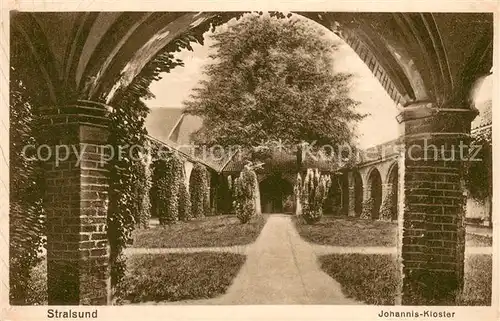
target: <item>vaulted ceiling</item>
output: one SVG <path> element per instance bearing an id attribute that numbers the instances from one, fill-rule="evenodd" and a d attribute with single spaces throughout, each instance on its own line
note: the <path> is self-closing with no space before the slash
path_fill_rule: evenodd
<path id="1" fill-rule="evenodd" d="M 70 12 L 61 13 L 37 12 L 13 12 L 11 18 L 11 50 L 29 50 L 37 68 L 32 76 L 41 78 L 46 87 L 39 90 L 46 90 L 51 104 L 61 104 L 71 91 L 77 99 L 100 100 L 111 104 L 117 89 L 128 86 L 149 60 L 170 42 L 185 32 L 200 26 L 207 26 L 216 19 L 227 21 L 242 14 L 234 12 Z M 489 72 L 492 67 L 493 41 L 493 15 L 489 13 L 373 13 L 297 12 L 302 15 L 319 23 L 334 32 L 348 43 L 371 70 L 394 101 L 404 106 L 416 102 L 434 102 L 437 106 L 466 107 L 468 94 L 475 81 Z"/>

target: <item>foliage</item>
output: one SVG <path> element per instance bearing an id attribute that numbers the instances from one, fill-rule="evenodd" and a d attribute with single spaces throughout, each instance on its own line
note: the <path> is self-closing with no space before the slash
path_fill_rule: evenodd
<path id="1" fill-rule="evenodd" d="M 137 174 L 137 180 L 134 186 L 135 188 L 135 199 L 137 203 L 137 211 L 135 211 L 135 222 L 138 227 L 147 228 L 149 227 L 149 220 L 151 216 L 151 204 L 149 196 L 149 191 L 151 187 L 151 178 L 150 167 L 147 163 L 143 162 L 136 162 L 134 165 L 138 167 L 135 170 Z"/>
<path id="2" fill-rule="evenodd" d="M 484 201 L 488 196 L 492 196 L 492 184 L 493 186 L 492 177 L 492 156 L 493 152 L 492 147 L 491 132 L 491 128 L 487 128 L 479 131 L 473 134 L 471 145 L 476 147 L 470 149 L 471 154 L 476 152 L 478 147 L 480 149 L 478 153 L 474 158 L 477 160 L 472 160 L 468 162 L 467 174 L 465 178 L 466 182 L 466 187 L 471 197 L 478 201 Z"/>
<path id="3" fill-rule="evenodd" d="M 327 32 L 314 22 L 294 15 L 278 18 L 267 15 L 248 14 L 237 22 L 218 29 L 211 36 L 215 43 L 211 46 L 216 52 L 210 57 L 214 60 L 204 71 L 206 79 L 201 81 L 191 97 L 185 104 L 187 113 L 201 116 L 204 121 L 200 130 L 193 135 L 196 142 L 211 145 L 219 144 L 223 146 L 236 145 L 249 148 L 271 140 L 293 145 L 304 141 L 316 141 L 317 145 L 351 143 L 354 134 L 349 123 L 357 121 L 364 117 L 354 110 L 358 103 L 348 97 L 350 74 L 334 73 L 332 53 L 339 46 L 327 36 Z"/>
<path id="4" fill-rule="evenodd" d="M 258 183 L 255 171 L 250 166 L 246 165 L 238 177 L 234 179 L 232 192 L 233 196 L 233 206 L 237 216 L 241 223 L 248 223 L 252 217 L 257 214 L 256 202 L 257 198 L 256 192 L 257 192 L 256 186 Z"/>
<path id="5" fill-rule="evenodd" d="M 183 171 L 183 165 L 182 161 L 176 152 L 170 152 L 168 157 L 156 159 L 153 163 L 153 175 L 152 198 L 154 201 L 154 207 L 160 223 L 161 225 L 177 223 L 179 217 L 180 201 L 179 203 L 181 187 L 184 183 L 182 175 Z M 187 209 L 186 207 L 182 207 L 183 214 L 186 214 Z M 187 205 L 186 201 L 183 205 Z"/>
<path id="6" fill-rule="evenodd" d="M 179 220 L 183 221 L 187 221 L 191 219 L 192 214 L 191 213 L 191 199 L 189 191 L 186 182 L 186 175 L 184 166 L 181 167 L 179 190 Z"/>
<path id="7" fill-rule="evenodd" d="M 360 217 L 360 218 L 364 219 L 368 219 L 372 218 L 373 210 L 374 210 L 375 202 L 374 198 L 371 197 L 363 201 L 362 206 L 362 211 Z"/>
<path id="8" fill-rule="evenodd" d="M 40 260 L 38 256 L 43 244 L 44 226 L 44 216 L 42 196 L 43 192 L 43 175 L 40 162 L 31 159 L 32 155 L 22 153 L 24 146 L 31 145 L 37 145 L 36 128 L 33 123 L 36 115 L 33 98 L 29 95 L 29 91 L 22 79 L 23 75 L 22 71 L 11 67 L 10 80 L 10 151 L 9 155 L 10 173 L 10 199 L 9 230 L 10 240 L 9 244 L 10 254 L 9 259 L 10 267 L 9 280 L 10 290 L 9 295 L 11 304 L 24 304 L 29 302 L 28 292 L 30 284 L 30 274 L 34 267 Z"/>
<path id="9" fill-rule="evenodd" d="M 122 250 L 131 240 L 131 233 L 138 222 L 135 220 L 141 216 L 142 204 L 140 194 L 146 193 L 145 174 L 137 149 L 130 149 L 129 152 L 124 153 L 118 157 L 113 157 L 107 165 L 109 169 L 109 182 L 108 225 L 107 233 L 110 246 L 111 282 L 113 287 L 121 281 L 125 270 L 125 258 L 122 254 Z M 114 108 L 110 114 L 109 136 L 108 141 L 110 145 L 118 147 L 131 146 L 143 146 L 145 142 L 145 135 L 144 122 L 148 112 L 148 108 L 137 97 L 132 90 L 123 93 L 119 100 L 115 101 Z"/>
<path id="10" fill-rule="evenodd" d="M 110 129 L 111 135 L 109 143 L 114 146 L 131 146 L 136 145 L 143 146 L 146 132 L 144 128 L 144 121 L 148 111 L 143 99 L 155 98 L 149 88 L 151 82 L 160 80 L 164 74 L 178 66 L 183 66 L 183 61 L 175 58 L 173 53 L 183 49 L 192 50 L 191 42 L 203 43 L 203 33 L 210 28 L 210 24 L 204 23 L 170 42 L 156 54 L 154 58 L 146 64 L 142 70 L 126 88 L 122 88 L 115 94 L 113 100 L 109 103 L 116 108 L 111 116 L 111 124 Z M 125 261 L 121 253 L 126 244 L 131 242 L 130 236 L 136 222 L 135 218 L 140 216 L 141 208 L 146 208 L 147 204 L 143 207 L 137 203 L 138 189 L 142 194 L 144 190 L 133 188 L 136 181 L 145 179 L 137 164 L 139 157 L 131 157 L 130 153 L 125 153 L 125 157 L 119 160 L 114 158 L 109 164 L 110 172 L 110 186 L 108 216 L 108 238 L 110 242 L 111 250 L 110 256 L 112 285 L 118 284 L 123 277 L 125 269 Z M 103 102 L 106 98 L 104 94 L 100 98 Z M 175 216 L 173 209 L 170 213 Z"/>
<path id="11" fill-rule="evenodd" d="M 329 275 L 341 284 L 343 292 L 357 300 L 372 305 L 394 305 L 399 283 L 397 263 L 393 256 L 389 255 L 344 254 L 334 254 L 320 257 L 321 268 Z"/>
<path id="12" fill-rule="evenodd" d="M 195 163 L 192 170 L 191 174 L 190 179 L 189 189 L 191 197 L 192 215 L 197 218 L 200 218 L 210 214 L 209 203 L 209 191 L 208 172 L 205 166 L 199 163 Z"/>
<path id="13" fill-rule="evenodd" d="M 309 224 L 315 223 L 319 221 L 323 215 L 323 207 L 328 194 L 328 191 L 331 186 L 331 179 L 330 175 L 321 175 L 318 169 L 307 169 L 306 175 L 303 181 L 298 173 L 295 189 L 296 196 L 300 201 L 302 212 L 301 217 Z"/>
<path id="14" fill-rule="evenodd" d="M 481 254 L 479 255 L 471 255 L 465 259 L 464 274 L 464 289 L 456 305 L 475 306 L 492 306 L 492 285 L 493 259 L 493 255 Z"/>
<path id="15" fill-rule="evenodd" d="M 203 201 L 203 207 L 205 215 L 215 215 L 215 213 L 211 211 L 210 200 L 211 192 L 210 188 L 211 184 L 211 175 L 209 171 L 205 167 L 206 184 L 204 190 L 205 195 Z"/>

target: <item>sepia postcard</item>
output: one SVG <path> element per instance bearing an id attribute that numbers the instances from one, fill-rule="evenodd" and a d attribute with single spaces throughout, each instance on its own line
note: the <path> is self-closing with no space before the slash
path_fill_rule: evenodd
<path id="1" fill-rule="evenodd" d="M 0 319 L 5 320 L 485 320 L 500 320 L 498 288 L 498 188 L 495 182 L 494 111 L 499 102 L 498 61 L 500 3 L 496 1 L 257 1 L 249 3 L 241 1 L 20 1 L 2 3 L 2 105 L 0 109 L 1 299 Z"/>

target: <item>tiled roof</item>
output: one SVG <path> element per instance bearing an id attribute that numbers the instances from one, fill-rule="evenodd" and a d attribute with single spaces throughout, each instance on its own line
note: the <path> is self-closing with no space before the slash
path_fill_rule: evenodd
<path id="1" fill-rule="evenodd" d="M 168 141 L 171 132 L 174 127 L 179 120 L 182 114 L 182 108 L 164 107 L 160 107 L 158 108 L 150 108 L 150 112 L 145 121 L 145 126 L 147 130 L 149 135 L 161 141 Z"/>
<path id="2" fill-rule="evenodd" d="M 202 124 L 202 119 L 198 116 L 183 114 L 179 121 L 176 125 L 171 134 L 170 139 L 180 144 L 189 144 L 191 141 L 191 134 L 201 128 Z"/>

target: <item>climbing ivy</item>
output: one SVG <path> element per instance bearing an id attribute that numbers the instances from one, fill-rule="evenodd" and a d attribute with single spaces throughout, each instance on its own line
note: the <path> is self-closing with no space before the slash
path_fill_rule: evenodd
<path id="1" fill-rule="evenodd" d="M 186 212 L 188 208 L 182 208 L 180 205 L 181 187 L 184 183 L 182 175 L 182 162 L 176 152 L 172 152 L 165 158 L 163 157 L 158 159 L 153 162 L 152 189 L 152 197 L 154 200 L 154 208 L 159 219 L 160 225 L 164 225 L 176 223 L 179 219 L 179 210 Z"/>
<path id="2" fill-rule="evenodd" d="M 14 305 L 21 305 L 29 303 L 27 293 L 33 285 L 30 281 L 30 274 L 34 266 L 41 260 L 40 253 L 45 244 L 45 214 L 43 208 L 44 179 L 41 162 L 31 159 L 35 155 L 28 154 L 33 149 L 28 149 L 26 155 L 22 152 L 25 145 L 39 145 L 41 140 L 37 123 L 38 107 L 43 105 L 48 98 L 45 83 L 36 74 L 38 68 L 38 63 L 30 54 L 30 50 L 22 40 L 22 36 L 12 29 L 11 37 L 9 98 L 10 102 L 10 144 L 9 161 L 10 175 L 9 198 L 9 252 L 9 285 L 10 289 L 9 294 L 10 303 Z M 0 153 L 0 159 L 6 156 Z M 7 159 L 1 160 L 7 163 Z"/>
<path id="3" fill-rule="evenodd" d="M 393 190 L 391 188 L 384 199 L 381 206 L 380 211 L 380 218 L 383 220 L 389 221 L 393 219 L 393 213 L 395 213 L 397 209 L 397 203 L 396 203 L 394 198 L 395 194 Z"/>
<path id="4" fill-rule="evenodd" d="M 180 59 L 175 59 L 173 52 L 177 52 L 183 49 L 192 50 L 191 42 L 203 43 L 203 32 L 227 21 L 223 14 L 215 16 L 210 22 L 205 22 L 183 34 L 160 50 L 156 56 L 150 61 L 145 66 L 128 87 L 119 89 L 110 103 L 114 108 L 110 116 L 110 133 L 109 144 L 115 147 L 139 145 L 144 146 L 146 131 L 144 127 L 144 121 L 149 110 L 142 100 L 155 97 L 149 89 L 150 84 L 161 79 L 163 74 L 167 73 L 175 67 L 184 65 Z M 108 215 L 108 237 L 110 246 L 111 283 L 114 288 L 123 279 L 125 271 L 125 259 L 122 252 L 126 245 L 132 242 L 131 234 L 137 222 L 136 218 L 141 216 L 141 207 L 137 201 L 138 194 L 147 193 L 144 188 L 134 189 L 135 182 L 144 180 L 144 173 L 137 164 L 140 158 L 125 152 L 124 157 L 112 159 L 108 165 L 110 172 L 110 185 Z M 179 208 L 170 210 L 169 219 L 175 218 Z M 151 204 L 152 210 L 159 211 L 158 204 Z M 99 99 L 104 102 L 105 98 L 105 90 Z M 160 167 L 166 164 L 155 163 Z M 159 189 L 151 190 L 152 194 Z"/>
<path id="5" fill-rule="evenodd" d="M 149 220 L 151 216 L 151 204 L 149 196 L 149 191 L 151 187 L 151 177 L 149 165 L 145 162 L 136 162 L 135 166 L 137 166 L 136 170 L 137 176 L 137 181 L 135 185 L 135 190 L 134 194 L 136 195 L 137 209 L 135 213 L 135 218 L 136 226 L 142 228 L 149 228 Z"/>
<path id="6" fill-rule="evenodd" d="M 375 205 L 375 201 L 374 198 L 371 197 L 363 201 L 362 206 L 362 211 L 360 217 L 360 218 L 365 219 L 369 219 L 372 217 L 372 213 Z"/>
<path id="7" fill-rule="evenodd" d="M 41 170 L 41 164 L 35 160 L 31 160 L 32 155 L 22 155 L 24 146 L 37 144 L 33 123 L 34 113 L 33 106 L 26 92 L 26 88 L 21 80 L 16 77 L 15 70 L 11 67 L 10 94 L 10 180 L 10 241 L 9 245 L 10 251 L 10 298 L 11 304 L 25 304 L 27 299 L 27 290 L 31 286 L 29 282 L 31 270 L 40 260 L 38 255 L 43 245 L 44 227 L 44 213 L 42 205 L 43 179 L 43 174 Z"/>
<path id="8" fill-rule="evenodd" d="M 467 174 L 466 172 L 465 179 L 466 187 L 469 192 L 469 195 L 474 199 L 478 201 L 484 201 L 487 197 L 492 195 L 492 149 L 491 128 L 476 132 L 472 137 L 471 146 L 476 146 L 470 149 L 471 155 L 476 152 L 479 147 L 479 152 L 468 163 Z"/>
<path id="9" fill-rule="evenodd" d="M 109 180 L 108 227 L 107 232 L 110 245 L 111 279 L 111 283 L 114 288 L 122 280 L 125 270 L 125 257 L 121 254 L 124 247 L 132 241 L 131 234 L 141 214 L 141 208 L 137 193 L 144 192 L 145 185 L 138 188 L 137 185 L 145 181 L 145 173 L 141 170 L 142 166 L 141 159 L 137 149 L 131 149 L 119 154 L 107 163 L 109 170 Z M 149 109 L 136 96 L 134 91 L 124 91 L 120 99 L 115 101 L 113 110 L 110 114 L 110 133 L 108 143 L 115 147 L 115 152 L 127 146 L 144 146 L 145 136 L 144 122 Z"/>

